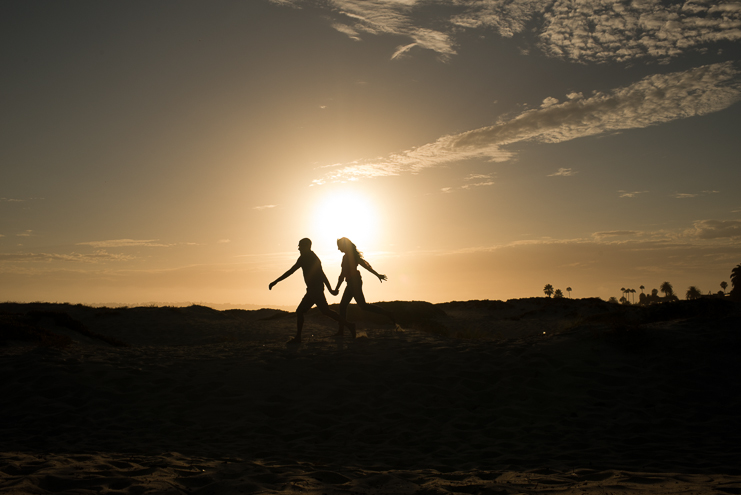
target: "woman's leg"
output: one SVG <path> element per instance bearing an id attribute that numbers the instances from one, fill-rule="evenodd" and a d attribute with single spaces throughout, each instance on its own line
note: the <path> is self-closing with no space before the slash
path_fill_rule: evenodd
<path id="1" fill-rule="evenodd" d="M 347 284 L 342 296 L 340 304 L 340 315 L 343 321 L 347 321 L 347 309 L 349 304 L 353 297 L 353 292 L 349 284 Z M 343 335 L 344 325 L 341 320 L 337 334 L 338 335 Z"/>
<path id="2" fill-rule="evenodd" d="M 390 319 L 394 324 L 396 323 L 395 319 L 392 313 L 389 312 L 378 306 L 372 305 L 366 302 L 364 295 L 362 291 L 362 279 L 353 284 L 354 294 L 355 299 L 359 307 L 364 310 L 375 313 L 384 315 Z"/>

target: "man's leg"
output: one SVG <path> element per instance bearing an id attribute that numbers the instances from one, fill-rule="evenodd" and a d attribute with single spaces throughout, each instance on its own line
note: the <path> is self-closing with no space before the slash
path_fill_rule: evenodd
<path id="1" fill-rule="evenodd" d="M 303 327 L 305 313 L 313 306 L 314 302 L 312 297 L 308 291 L 307 292 L 300 303 L 296 310 L 297 318 L 297 331 L 296 335 L 292 341 L 301 342 L 302 327 Z"/>

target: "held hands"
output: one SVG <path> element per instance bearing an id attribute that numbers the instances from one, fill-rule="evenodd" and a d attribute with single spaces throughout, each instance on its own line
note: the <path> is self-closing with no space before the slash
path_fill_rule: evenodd
<path id="1" fill-rule="evenodd" d="M 377 275 L 381 283 L 388 280 L 386 275 L 382 274 L 379 274 Z"/>
<path id="2" fill-rule="evenodd" d="M 271 282 L 269 285 L 269 290 L 273 290 L 272 289 L 276 284 L 276 282 Z"/>
<path id="3" fill-rule="evenodd" d="M 329 291 L 333 296 L 337 296 L 339 294 L 339 290 L 337 289 L 331 289 L 330 287 Z"/>

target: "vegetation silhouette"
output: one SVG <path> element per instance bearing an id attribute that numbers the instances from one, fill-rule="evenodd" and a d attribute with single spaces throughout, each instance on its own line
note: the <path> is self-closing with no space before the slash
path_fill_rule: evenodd
<path id="1" fill-rule="evenodd" d="M 695 286 L 690 286 L 687 290 L 685 295 L 687 300 L 691 300 L 698 299 L 702 297 L 701 291 Z"/>
<path id="2" fill-rule="evenodd" d="M 726 281 L 722 281 L 720 284 L 720 286 L 722 289 L 723 294 L 725 294 L 725 292 L 728 286 L 728 283 Z"/>
<path id="3" fill-rule="evenodd" d="M 741 263 L 732 270 L 731 275 L 731 281 L 732 289 L 730 293 L 730 297 L 734 300 L 741 301 Z"/>
<path id="4" fill-rule="evenodd" d="M 550 298 L 554 293 L 554 290 L 552 285 L 550 284 L 546 284 L 543 290 L 546 295 L 546 296 Z"/>
<path id="5" fill-rule="evenodd" d="M 665 297 L 673 296 L 674 294 L 673 286 L 667 281 L 666 281 L 662 283 L 660 287 L 660 291 L 665 294 Z"/>
<path id="6" fill-rule="evenodd" d="M 325 285 L 332 295 L 338 295 L 338 290 L 333 290 L 322 268 L 320 258 L 311 250 L 312 242 L 309 238 L 304 238 L 299 241 L 298 249 L 301 254 L 295 264 L 282 275 L 269 284 L 269 291 L 279 282 L 285 279 L 301 268 L 306 286 L 306 293 L 296 310 L 297 320 L 297 334 L 289 343 L 300 343 L 305 312 L 306 314 L 315 304 L 323 314 L 339 322 L 341 326 L 348 326 L 354 336 L 355 330 L 355 325 L 347 321 L 344 314 L 340 315 L 330 309 L 324 294 Z"/>
<path id="7" fill-rule="evenodd" d="M 387 280 L 387 276 L 376 272 L 353 243 L 346 236 L 337 240 L 338 250 L 344 253 L 341 265 L 341 272 L 334 290 L 337 294 L 343 281 L 348 281 L 340 303 L 340 314 L 342 318 L 339 325 L 337 336 L 343 335 L 345 325 L 349 328 L 353 337 L 355 337 L 355 330 L 354 326 L 347 325 L 345 321 L 348 306 L 353 298 L 362 310 L 384 315 L 396 325 L 396 321 L 393 314 L 378 306 L 367 304 L 362 289 L 362 278 L 357 266 L 361 266 L 376 276 L 381 283 Z"/>

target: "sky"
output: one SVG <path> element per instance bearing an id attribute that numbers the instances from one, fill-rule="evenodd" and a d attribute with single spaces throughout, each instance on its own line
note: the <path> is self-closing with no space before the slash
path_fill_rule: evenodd
<path id="1" fill-rule="evenodd" d="M 268 290 L 268 284 L 296 263 L 298 240 L 309 236 L 333 286 L 340 272 L 339 236 L 350 238 L 387 283 L 363 272 L 368 301 L 502 299 L 542 296 L 546 283 L 575 297 L 622 297 L 621 288 L 649 291 L 668 280 L 681 298 L 690 285 L 715 293 L 741 259 L 741 104 L 741 1 L 476 0 L 312 0 L 68 2 L 13 0 L 0 4 L 0 301 L 134 304 L 148 302 L 296 306 L 305 290 L 299 273 Z"/>

